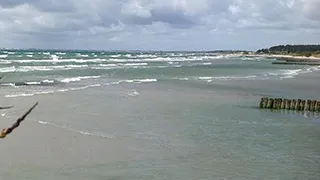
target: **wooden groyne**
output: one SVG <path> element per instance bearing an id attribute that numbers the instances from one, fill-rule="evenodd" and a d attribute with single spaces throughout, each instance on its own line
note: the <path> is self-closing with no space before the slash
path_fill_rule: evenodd
<path id="1" fill-rule="evenodd" d="M 283 109 L 290 110 L 303 111 L 320 112 L 320 101 L 318 100 L 313 100 L 307 99 L 309 100 L 295 99 L 290 99 L 274 98 L 262 97 L 260 101 L 260 108 L 267 109 Z"/>

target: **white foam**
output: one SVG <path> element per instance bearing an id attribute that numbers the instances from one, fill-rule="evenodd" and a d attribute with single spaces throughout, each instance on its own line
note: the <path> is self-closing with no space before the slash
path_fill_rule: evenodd
<path id="1" fill-rule="evenodd" d="M 20 63 L 33 63 L 40 62 L 53 63 L 64 62 L 62 63 L 71 62 L 80 63 L 97 62 L 103 62 L 107 60 L 105 59 L 96 58 L 94 59 L 58 59 L 56 55 L 52 55 L 52 57 L 56 57 L 57 58 L 49 59 L 37 59 L 21 60 L 12 60 L 13 62 Z"/>
<path id="2" fill-rule="evenodd" d="M 146 66 L 149 64 L 147 63 L 118 63 L 114 64 L 98 64 L 98 66 L 105 67 L 114 67 L 129 66 L 134 66 L 132 67 L 137 66 Z"/>
<path id="3" fill-rule="evenodd" d="M 14 83 L 3 83 L 0 85 L 7 86 L 16 87 Z"/>
<path id="4" fill-rule="evenodd" d="M 64 66 L 15 66 L 0 68 L 0 72 L 23 72 L 40 71 L 45 71 L 62 70 L 68 70 L 72 69 L 79 68 L 87 67 L 87 65 L 66 65 Z"/>
<path id="5" fill-rule="evenodd" d="M 80 81 L 84 79 L 93 79 L 100 78 L 100 76 L 80 76 L 76 77 L 66 78 L 59 81 L 66 83 L 77 81 Z"/>
<path id="6" fill-rule="evenodd" d="M 122 56 L 119 54 L 117 55 L 112 55 L 108 56 L 111 57 L 116 58 Z"/>
<path id="7" fill-rule="evenodd" d="M 147 63 L 124 63 L 126 64 L 121 64 L 119 65 L 128 66 L 146 66 L 149 64 Z"/>
<path id="8" fill-rule="evenodd" d="M 193 61 L 211 60 L 219 59 L 224 58 L 229 56 L 226 55 L 223 55 L 219 56 L 200 56 L 184 57 L 186 56 L 178 57 L 158 57 L 158 56 L 154 58 L 136 58 L 120 59 L 116 58 L 118 59 L 111 58 L 108 60 L 115 62 L 169 62 L 171 63 L 176 62 Z"/>
<path id="9" fill-rule="evenodd" d="M 38 121 L 38 123 L 43 124 L 50 124 L 48 122 L 42 121 Z"/>
<path id="10" fill-rule="evenodd" d="M 134 97 L 139 95 L 139 94 L 136 90 L 132 90 L 128 92 L 127 91 L 126 96 Z"/>
<path id="11" fill-rule="evenodd" d="M 2 54 L 1 53 L 0 58 L 7 58 L 8 55 L 6 54 Z"/>
<path id="12" fill-rule="evenodd" d="M 206 80 L 213 79 L 215 77 L 199 77 L 199 80 Z"/>
<path id="13" fill-rule="evenodd" d="M 185 77 L 181 78 L 179 78 L 179 80 L 183 80 L 186 81 L 190 79 L 186 77 Z"/>
<path id="14" fill-rule="evenodd" d="M 131 80 L 124 80 L 124 82 L 125 82 L 134 83 L 132 82 L 141 83 L 146 83 L 153 82 L 157 82 L 157 79 L 133 79 Z"/>
<path id="15" fill-rule="evenodd" d="M 61 55 L 66 55 L 66 53 L 62 52 L 57 52 L 54 54 Z"/>
<path id="16" fill-rule="evenodd" d="M 41 82 L 46 83 L 54 83 L 54 80 L 44 80 Z"/>
<path id="17" fill-rule="evenodd" d="M 82 57 L 89 57 L 89 55 L 85 54 L 77 53 L 76 52 L 77 56 Z"/>
<path id="18" fill-rule="evenodd" d="M 48 94 L 52 94 L 58 92 L 65 92 L 72 91 L 81 90 L 93 87 L 98 87 L 102 85 L 100 84 L 92 84 L 94 85 L 89 85 L 81 87 L 73 88 L 62 89 L 56 90 L 41 91 L 37 92 L 29 93 L 22 93 L 7 95 L 5 95 L 6 98 L 23 97 L 33 96 L 37 95 Z"/>
<path id="19" fill-rule="evenodd" d="M 200 77 L 197 79 L 202 80 L 208 80 L 208 82 L 211 82 L 213 80 L 233 80 L 248 79 L 254 79 L 258 77 L 256 75 L 252 75 L 250 76 L 221 76 L 213 77 L 215 76 L 211 77 Z"/>
<path id="20" fill-rule="evenodd" d="M 141 54 L 143 55 L 138 55 L 135 57 L 140 58 L 157 58 L 158 56 L 157 55 L 149 54 Z"/>
<path id="21" fill-rule="evenodd" d="M 113 82 L 106 83 L 103 85 L 118 85 L 122 83 L 139 83 L 137 84 L 144 83 L 149 83 L 156 82 L 159 80 L 155 79 L 129 79 L 125 80 L 121 80 Z"/>
<path id="22" fill-rule="evenodd" d="M 25 93 L 21 93 L 19 94 L 9 95 L 5 95 L 6 98 L 10 98 L 19 97 L 32 96 L 36 95 L 31 93 L 27 94 Z"/>
<path id="23" fill-rule="evenodd" d="M 63 67 L 70 68 L 81 68 L 88 67 L 88 65 L 66 65 Z"/>
<path id="24" fill-rule="evenodd" d="M 34 85 L 41 84 L 41 82 L 35 82 L 37 81 L 33 82 L 24 82 L 29 85 Z"/>
<path id="25" fill-rule="evenodd" d="M 279 76 L 281 80 L 282 79 L 293 78 L 301 74 L 309 73 L 313 72 L 318 71 L 320 70 L 320 66 L 315 66 L 311 67 L 298 69 L 284 69 L 274 72 L 269 72 L 263 75 L 266 76 Z"/>
<path id="26" fill-rule="evenodd" d="M 170 64 L 178 64 L 180 62 L 174 62 L 169 61 L 169 62 L 166 63 Z"/>

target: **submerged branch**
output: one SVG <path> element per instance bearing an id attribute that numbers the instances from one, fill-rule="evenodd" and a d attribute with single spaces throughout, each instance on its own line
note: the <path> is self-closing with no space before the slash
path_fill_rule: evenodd
<path id="1" fill-rule="evenodd" d="M 6 106 L 4 107 L 0 107 L 0 110 L 13 108 L 15 106 Z"/>

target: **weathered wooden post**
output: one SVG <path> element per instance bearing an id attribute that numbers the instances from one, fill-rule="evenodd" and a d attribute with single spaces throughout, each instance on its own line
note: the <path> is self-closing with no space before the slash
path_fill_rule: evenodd
<path id="1" fill-rule="evenodd" d="M 287 100 L 288 99 L 283 99 L 281 103 L 281 107 L 279 108 L 284 109 L 285 109 L 286 104 Z"/>
<path id="2" fill-rule="evenodd" d="M 308 111 L 310 111 L 311 100 L 309 98 L 306 102 L 305 106 L 305 110 Z"/>
<path id="3" fill-rule="evenodd" d="M 300 107 L 301 101 L 301 99 L 298 99 L 296 103 L 295 109 L 299 111 L 302 109 L 300 108 L 301 106 Z"/>
<path id="4" fill-rule="evenodd" d="M 263 96 L 260 101 L 260 108 L 264 108 L 264 106 L 265 98 Z"/>
<path id="5" fill-rule="evenodd" d="M 310 111 L 314 112 L 315 111 L 316 101 L 317 100 L 312 100 L 314 101 L 311 101 Z"/>
<path id="6" fill-rule="evenodd" d="M 277 109 L 278 103 L 278 98 L 275 98 L 273 104 L 273 109 Z"/>
<path id="7" fill-rule="evenodd" d="M 303 100 L 300 102 L 300 110 L 304 111 L 305 107 L 305 102 L 307 101 Z"/>
<path id="8" fill-rule="evenodd" d="M 290 110 L 291 102 L 290 98 L 289 100 L 288 98 L 286 104 L 286 109 L 289 110 Z"/>
<path id="9" fill-rule="evenodd" d="M 281 109 L 282 101 L 283 101 L 282 98 L 279 98 L 278 100 L 277 109 Z"/>
<path id="10" fill-rule="evenodd" d="M 296 100 L 294 98 L 291 102 L 290 108 L 291 110 L 295 110 Z"/>
<path id="11" fill-rule="evenodd" d="M 320 112 L 320 101 L 317 101 L 316 106 L 316 111 L 319 112 Z"/>
<path id="12" fill-rule="evenodd" d="M 269 97 L 265 97 L 263 98 L 263 102 L 262 106 L 263 108 L 267 108 L 268 98 Z"/>
<path id="13" fill-rule="evenodd" d="M 270 109 L 271 109 L 273 105 L 273 100 L 274 102 L 273 98 L 269 98 L 268 101 L 267 108 Z"/>

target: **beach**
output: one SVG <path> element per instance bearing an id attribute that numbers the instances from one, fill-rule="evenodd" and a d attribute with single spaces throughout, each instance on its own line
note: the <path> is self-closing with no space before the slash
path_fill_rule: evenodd
<path id="1" fill-rule="evenodd" d="M 245 56 L 257 57 L 261 57 L 274 59 L 290 61 L 305 62 L 320 62 L 320 57 L 316 57 L 312 56 L 308 57 L 304 56 L 298 56 L 288 55 L 272 54 L 250 54 L 252 55 L 247 55 Z"/>
<path id="2" fill-rule="evenodd" d="M 40 103 L 19 127 L 1 141 L 0 153 L 2 154 L 0 176 L 7 180 L 16 179 L 50 180 L 57 179 L 83 180 L 88 179 L 130 180 L 155 179 L 319 179 L 319 133 L 320 129 L 319 112 L 274 111 L 258 108 L 261 96 L 289 98 L 319 99 L 319 66 L 274 65 L 272 59 L 262 57 L 233 56 L 213 53 L 176 52 L 161 53 L 75 52 L 70 54 L 63 52 L 42 52 L 38 53 L 32 52 L 33 57 L 16 58 L 25 52 L 16 52 L 0 60 L 1 66 L 0 71 L 5 75 L 1 81 L 1 106 L 15 106 L 11 109 L 1 110 L 1 127 L 8 127 L 21 115 L 36 102 Z"/>

